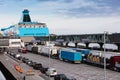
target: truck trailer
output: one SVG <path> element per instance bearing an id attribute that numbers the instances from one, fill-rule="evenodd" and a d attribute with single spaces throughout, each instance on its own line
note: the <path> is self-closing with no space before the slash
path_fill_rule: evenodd
<path id="1" fill-rule="evenodd" d="M 0 39 L 0 52 L 3 52 L 9 48 L 14 47 L 24 47 L 24 41 L 23 43 L 21 39 Z"/>
<path id="2" fill-rule="evenodd" d="M 76 52 L 75 50 L 67 49 L 65 50 L 61 50 L 59 55 L 59 59 L 65 61 L 69 61 L 75 63 L 81 63 L 82 61 L 82 53 L 80 52 Z"/>
<path id="3" fill-rule="evenodd" d="M 40 54 L 48 56 L 51 55 L 49 56 L 53 56 L 57 54 L 57 48 L 55 47 L 43 46 L 42 45 L 40 52 Z"/>
<path id="4" fill-rule="evenodd" d="M 88 55 L 86 60 L 83 61 L 94 65 L 95 65 L 103 67 L 104 65 L 104 57 L 106 61 L 106 67 L 110 69 L 119 71 L 120 67 L 120 66 L 118 66 L 120 62 L 120 53 L 110 52 L 105 52 L 105 53 L 101 51 L 91 51 Z"/>

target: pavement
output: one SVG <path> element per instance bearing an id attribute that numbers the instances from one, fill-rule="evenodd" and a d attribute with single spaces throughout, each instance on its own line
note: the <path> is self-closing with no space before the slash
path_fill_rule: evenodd
<path id="1" fill-rule="evenodd" d="M 37 54 L 32 53 L 28 52 L 27 54 L 22 54 L 22 56 L 26 57 L 34 61 L 41 63 L 45 66 L 48 66 L 56 68 L 57 72 L 59 73 L 63 73 L 67 75 L 75 77 L 77 80 L 104 80 L 104 70 L 105 69 L 94 66 L 86 64 L 75 64 L 67 62 L 62 61 L 55 59 L 50 58 L 50 62 L 49 59 L 48 57 Z M 120 72 L 118 72 L 107 69 L 107 80 L 120 80 Z M 49 64 L 50 63 L 50 66 Z"/>
<path id="2" fill-rule="evenodd" d="M 37 54 L 32 53 L 28 52 L 27 54 L 19 53 L 23 56 L 28 58 L 33 61 L 37 62 L 42 63 L 43 66 L 56 68 L 57 72 L 59 73 L 63 73 L 67 75 L 75 77 L 78 80 L 104 80 L 104 70 L 105 69 L 94 66 L 86 64 L 75 64 L 63 61 L 62 61 L 55 59 L 50 58 L 50 60 L 48 57 Z M 2 57 L 0 54 L 0 60 L 2 60 L 2 62 L 7 66 L 5 67 L 10 66 L 7 68 L 11 68 L 10 71 L 12 70 L 14 75 L 16 74 L 16 71 L 14 69 L 13 64 L 17 63 L 19 62 L 17 62 L 6 55 L 2 55 Z M 118 72 L 107 69 L 106 73 L 107 71 L 107 80 L 120 80 L 120 72 Z M 44 73 L 42 76 L 39 76 L 38 72 L 39 73 L 36 69 L 36 73 L 35 76 L 28 76 L 27 75 L 26 80 L 49 80 L 48 75 L 47 77 Z M 23 63 L 21 64 L 20 65 L 26 70 L 28 70 L 32 68 L 27 65 Z M 18 73 L 17 72 L 18 77 L 22 77 L 25 75 L 22 75 Z M 14 52 L 18 53 L 17 50 L 14 50 Z M 50 78 L 50 80 L 53 80 L 53 78 Z"/>
<path id="3" fill-rule="evenodd" d="M 25 80 L 46 80 L 44 79 L 40 76 L 39 77 L 39 73 L 38 75 L 39 71 L 35 71 L 35 75 L 30 76 L 26 76 L 26 72 L 31 69 L 33 69 L 27 65 L 23 63 L 19 63 L 19 62 L 11 58 L 7 55 L 3 54 L 4 55 L 0 55 L 0 60 L 4 65 L 13 75 L 17 80 L 23 80 L 23 79 L 25 75 Z M 22 68 L 23 68 L 23 72 L 24 71 L 22 74 L 15 70 L 14 65 L 17 64 Z"/>

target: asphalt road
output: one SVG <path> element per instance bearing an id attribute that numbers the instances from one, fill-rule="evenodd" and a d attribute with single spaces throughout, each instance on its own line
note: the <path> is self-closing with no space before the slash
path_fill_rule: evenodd
<path id="1" fill-rule="evenodd" d="M 49 62 L 49 58 L 45 56 L 40 55 L 28 52 L 27 54 L 20 53 L 21 55 L 28 58 L 32 60 L 43 64 L 43 66 L 49 66 L 55 68 L 56 68 L 57 72 L 59 73 L 63 73 L 67 75 L 75 77 L 77 80 L 104 80 L 104 70 L 101 68 L 90 65 L 84 64 L 74 64 L 66 62 L 60 61 L 61 60 L 51 59 L 51 57 Z M 116 72 L 111 70 L 107 70 L 107 80 L 120 80 L 120 73 L 118 72 Z M 16 52 L 17 54 L 17 51 Z"/>
<path id="2" fill-rule="evenodd" d="M 25 76 L 25 80 L 46 80 L 44 79 L 40 76 L 39 75 L 39 71 L 35 70 L 33 71 L 35 71 L 35 75 L 31 76 L 26 76 L 26 72 L 31 69 L 33 69 L 27 65 L 23 63 L 22 63 L 19 65 L 19 63 L 19 62 L 12 58 L 8 55 L 2 54 L 4 55 L 0 55 L 0 60 L 9 71 L 14 75 L 17 80 L 23 80 L 24 75 Z M 22 74 L 15 70 L 14 66 L 16 63 L 17 65 L 18 63 L 19 67 L 23 68 L 23 72 L 24 71 Z"/>

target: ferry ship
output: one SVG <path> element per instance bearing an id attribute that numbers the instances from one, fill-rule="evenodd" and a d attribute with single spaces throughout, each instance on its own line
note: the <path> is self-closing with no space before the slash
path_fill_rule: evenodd
<path id="1" fill-rule="evenodd" d="M 6 28 L 2 28 L 1 31 L 3 31 L 4 35 L 7 36 L 18 36 L 22 37 L 27 36 L 25 37 L 30 36 L 35 36 L 33 37 L 38 36 L 48 36 L 49 34 L 49 30 L 46 24 L 44 23 L 36 22 L 32 22 L 30 17 L 29 12 L 27 9 L 23 9 L 25 10 L 21 13 L 23 14 L 22 17 L 21 23 L 20 21 L 18 24 L 12 25 L 10 27 Z"/>

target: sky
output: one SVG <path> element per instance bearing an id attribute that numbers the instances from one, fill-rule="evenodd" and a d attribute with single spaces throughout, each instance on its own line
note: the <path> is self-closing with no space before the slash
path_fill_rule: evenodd
<path id="1" fill-rule="evenodd" d="M 112 33 L 120 33 L 120 0 L 0 0 L 0 28 L 4 28 L 9 26 L 13 24 L 17 24 L 21 19 L 22 15 L 22 11 L 27 8 L 30 12 L 30 14 L 32 21 L 42 22 L 47 24 L 48 27 L 51 34 L 89 34 L 104 33 L 104 31 L 106 31 L 111 34 Z"/>

